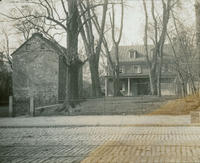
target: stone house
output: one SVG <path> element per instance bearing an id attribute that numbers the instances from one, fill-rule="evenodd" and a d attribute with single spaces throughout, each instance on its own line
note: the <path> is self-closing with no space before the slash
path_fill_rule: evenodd
<path id="1" fill-rule="evenodd" d="M 66 92 L 67 72 L 67 67 L 63 59 L 63 52 L 66 52 L 66 49 L 58 44 L 50 40 L 45 38 L 42 34 L 38 33 L 34 33 L 31 38 L 22 44 L 17 50 L 12 53 L 13 63 L 13 94 L 15 101 L 19 101 L 31 97 L 29 96 L 34 96 L 35 105 L 39 106 L 53 104 L 57 103 L 64 100 Z M 80 78 L 79 82 L 82 82 L 82 78 Z"/>
<path id="2" fill-rule="evenodd" d="M 150 94 L 149 71 L 145 55 L 145 49 L 143 45 L 138 45 L 136 46 L 120 46 L 119 49 L 120 72 L 120 89 L 123 96 L 131 96 L 148 95 Z M 175 95 L 177 90 L 176 85 L 176 74 L 174 70 L 173 63 L 173 57 L 171 49 L 169 45 L 165 45 L 164 50 L 164 54 L 162 70 L 161 83 L 161 91 L 162 95 Z M 109 63 L 108 64 L 107 74 L 105 77 L 105 95 L 108 96 L 112 96 L 114 92 L 113 91 L 113 78 L 110 70 Z M 153 46 L 148 45 L 148 49 L 150 56 L 153 54 Z M 112 49 L 111 52 L 111 57 L 115 56 L 114 55 L 114 49 Z"/>

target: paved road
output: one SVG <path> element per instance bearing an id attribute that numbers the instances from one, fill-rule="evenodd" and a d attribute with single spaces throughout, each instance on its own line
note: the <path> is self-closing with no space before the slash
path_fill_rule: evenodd
<path id="1" fill-rule="evenodd" d="M 109 162 L 118 163 L 133 162 L 153 162 L 200 162 L 200 127 L 185 126 L 185 127 L 143 127 L 105 127 L 107 126 L 89 127 L 58 127 L 16 128 L 0 128 L 0 162 L 17 162 L 22 163 L 33 162 L 37 163 L 42 162 L 66 162 L 75 163 L 79 162 L 88 163 L 100 162 L 104 163 Z"/>

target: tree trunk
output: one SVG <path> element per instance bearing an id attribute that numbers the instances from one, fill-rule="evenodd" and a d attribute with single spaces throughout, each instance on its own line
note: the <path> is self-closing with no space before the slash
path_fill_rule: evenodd
<path id="1" fill-rule="evenodd" d="M 158 60 L 159 61 L 157 65 L 157 94 L 160 98 L 161 94 L 161 81 L 162 69 L 163 55 L 163 51 L 162 47 L 163 47 L 162 44 L 159 51 L 159 55 Z"/>
<path id="2" fill-rule="evenodd" d="M 200 0 L 196 0 L 195 3 L 195 7 L 196 21 L 196 39 L 197 51 L 197 55 L 199 59 L 199 62 L 198 67 L 199 71 L 198 73 L 199 75 L 198 76 L 200 80 Z M 200 90 L 199 93 L 200 95 Z"/>
<path id="3" fill-rule="evenodd" d="M 149 74 L 150 82 L 150 89 L 151 95 L 157 95 L 157 90 L 156 87 L 157 89 L 156 85 L 157 81 L 156 76 L 156 67 L 151 67 L 150 70 Z"/>
<path id="4" fill-rule="evenodd" d="M 151 95 L 156 95 L 158 94 L 157 89 L 157 50 L 155 49 L 153 53 L 153 59 L 152 57 L 151 63 L 148 63 L 150 72 L 149 71 L 150 85 Z"/>
<path id="5" fill-rule="evenodd" d="M 79 91 L 78 82 L 80 63 L 78 57 L 78 15 L 79 17 L 77 5 L 77 0 L 68 0 L 68 12 L 69 20 L 67 20 L 67 52 L 66 57 L 68 60 L 67 62 L 69 63 L 67 73 L 66 91 L 66 95 L 63 107 L 64 107 L 69 114 L 69 108 L 72 107 L 72 108 L 76 106 L 75 105 L 74 101 L 78 99 L 79 95 Z"/>
<path id="6" fill-rule="evenodd" d="M 119 47 L 117 43 L 115 46 L 115 56 L 116 60 L 115 73 L 113 84 L 114 84 L 114 96 L 120 96 L 121 95 L 120 90 L 120 85 L 119 72 L 120 74 L 119 69 Z"/>
<path id="7" fill-rule="evenodd" d="M 113 77 L 113 84 L 114 92 L 114 96 L 121 96 L 120 89 L 120 83 L 119 72 L 119 68 L 120 67 L 116 66 L 116 69 L 114 73 L 112 74 L 114 74 Z"/>
<path id="8" fill-rule="evenodd" d="M 158 68 L 157 77 L 157 94 L 160 98 L 161 94 L 161 68 L 162 68 L 160 64 L 159 64 Z"/>
<path id="9" fill-rule="evenodd" d="M 100 97 L 102 96 L 100 84 L 98 64 L 99 64 L 94 55 L 90 55 L 92 56 L 89 59 L 89 65 L 91 74 L 92 86 L 92 96 L 95 97 Z"/>
<path id="10" fill-rule="evenodd" d="M 185 97 L 187 94 L 187 87 L 186 89 L 187 85 L 187 81 L 185 81 L 183 76 L 180 71 L 181 70 L 177 70 L 178 72 L 178 76 L 180 84 L 181 82 L 181 87 L 182 93 L 181 91 L 181 96 Z"/>
<path id="11" fill-rule="evenodd" d="M 200 61 L 200 4 L 200 0 L 196 0 L 195 5 L 196 20 L 196 40 L 197 48 L 197 52 L 199 59 L 199 60 Z M 200 65 L 200 63 L 200 62 L 199 62 L 199 64 Z M 200 67 L 200 66 L 199 66 L 199 69 Z"/>
<path id="12" fill-rule="evenodd" d="M 79 69 L 78 65 L 71 65 L 69 69 L 69 77 L 70 75 L 69 79 L 69 83 L 70 83 L 69 87 L 70 91 L 69 90 L 70 94 L 70 97 L 73 101 L 73 99 L 75 100 L 79 98 L 79 81 L 78 83 L 79 77 Z"/>
<path id="13" fill-rule="evenodd" d="M 196 88 L 193 77 L 190 78 L 191 82 L 192 92 L 194 94 L 196 94 L 197 89 Z M 192 75 L 191 74 L 191 76 L 192 76 Z"/>

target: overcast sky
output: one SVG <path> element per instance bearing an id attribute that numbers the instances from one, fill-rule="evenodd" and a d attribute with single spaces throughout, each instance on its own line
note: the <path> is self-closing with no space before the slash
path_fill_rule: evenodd
<path id="1" fill-rule="evenodd" d="M 124 20 L 123 37 L 122 35 L 121 45 L 143 44 L 144 26 L 144 20 L 145 20 L 142 2 L 142 0 L 128 0 L 127 4 L 125 7 Z M 194 24 L 195 19 L 194 6 L 193 0 L 181 0 L 183 3 L 183 8 L 179 11 L 178 12 L 184 21 L 185 23 L 189 25 Z M 26 4 L 26 0 L 2 0 L 0 3 L 0 12 L 8 14 L 8 10 L 12 8 L 16 5 Z M 2 28 L 2 26 L 6 27 L 6 29 L 10 34 L 14 33 L 13 27 L 8 23 L 6 21 L 5 23 L 1 22 L 0 24 L 0 28 Z M 12 48 L 17 48 L 17 46 L 19 46 L 15 35 L 10 35 L 10 43 Z M 121 12 L 119 7 L 117 7 L 116 10 L 116 23 L 119 24 L 120 20 L 120 12 Z M 155 0 L 156 4 L 157 12 L 161 12 L 161 7 L 158 3 L 162 0 Z M 0 17 L 0 21 L 2 21 L 3 20 L 1 14 Z M 65 44 L 63 40 L 60 44 Z M 146 1 L 150 2 L 150 0 Z M 107 19 L 108 21 L 108 16 Z"/>

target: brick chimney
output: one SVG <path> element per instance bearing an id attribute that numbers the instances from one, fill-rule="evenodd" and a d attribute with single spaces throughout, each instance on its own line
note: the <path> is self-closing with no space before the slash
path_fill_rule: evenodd
<path id="1" fill-rule="evenodd" d="M 36 36 L 43 37 L 43 34 L 38 32 L 34 33 L 33 32 L 32 36 Z"/>

